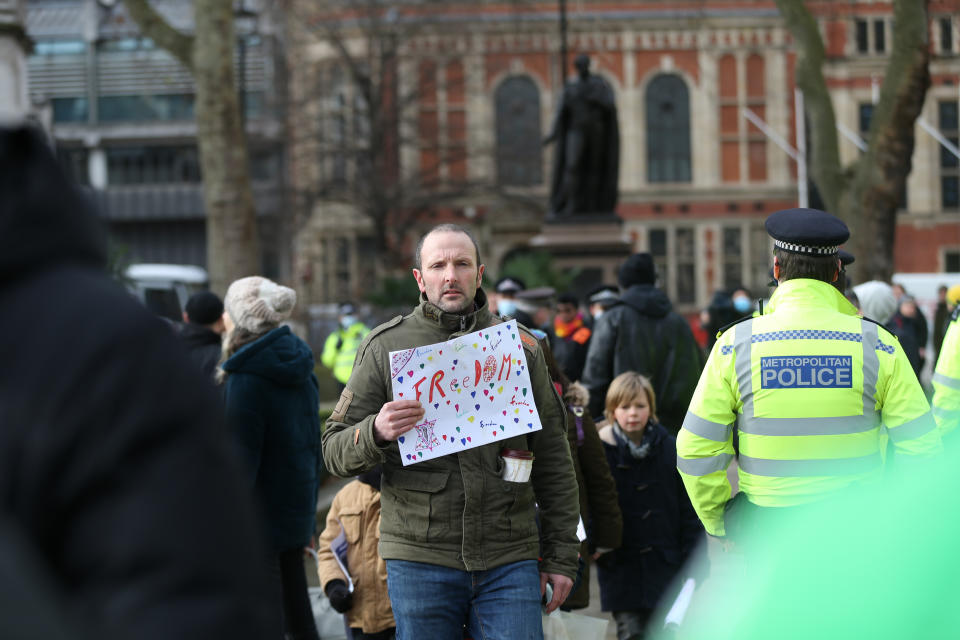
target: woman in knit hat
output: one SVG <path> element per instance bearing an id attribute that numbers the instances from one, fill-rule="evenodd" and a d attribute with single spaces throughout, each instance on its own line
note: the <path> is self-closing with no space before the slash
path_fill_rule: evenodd
<path id="1" fill-rule="evenodd" d="M 321 454 L 317 380 L 313 374 L 314 360 L 310 348 L 281 323 L 289 318 L 296 302 L 296 291 L 261 277 L 246 277 L 231 284 L 224 299 L 226 332 L 219 378 L 224 384 L 225 407 L 229 426 L 236 434 L 247 459 L 250 484 L 262 501 L 267 537 L 270 546 L 268 560 L 277 584 L 273 592 L 282 599 L 284 631 L 289 638 L 316 640 L 318 636 L 308 597 L 303 561 L 304 548 L 308 545 L 314 530 L 316 501 L 322 461 Z"/>

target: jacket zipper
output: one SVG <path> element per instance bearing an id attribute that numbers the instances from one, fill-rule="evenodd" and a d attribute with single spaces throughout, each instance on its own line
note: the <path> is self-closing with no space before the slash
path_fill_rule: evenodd
<path id="1" fill-rule="evenodd" d="M 465 329 L 466 325 L 466 321 L 465 316 L 460 316 L 460 330 L 462 333 Z"/>

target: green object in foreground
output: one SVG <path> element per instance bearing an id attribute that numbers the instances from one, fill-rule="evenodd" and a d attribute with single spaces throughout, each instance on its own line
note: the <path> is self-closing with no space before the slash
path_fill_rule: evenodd
<path id="1" fill-rule="evenodd" d="M 947 638 L 960 636 L 960 531 L 960 466 L 956 450 L 934 460 L 894 460 L 900 467 L 880 483 L 858 489 L 769 522 L 755 518 L 735 552 L 717 554 L 709 576 L 697 590 L 680 630 L 660 637 L 726 639 L 816 638 L 869 639 Z"/>

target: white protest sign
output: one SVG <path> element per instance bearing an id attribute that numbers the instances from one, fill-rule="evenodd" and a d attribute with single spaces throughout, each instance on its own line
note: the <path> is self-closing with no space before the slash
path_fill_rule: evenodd
<path id="1" fill-rule="evenodd" d="M 338 519 L 341 529 L 340 533 L 332 540 L 330 546 L 334 557 L 342 572 L 347 579 L 349 592 L 354 592 L 354 585 L 347 564 L 347 554 L 349 545 L 343 527 L 342 522 Z"/>
<path id="2" fill-rule="evenodd" d="M 440 343 L 390 353 L 393 395 L 394 400 L 409 399 L 420 401 L 426 410 L 422 422 L 397 440 L 403 464 L 407 465 L 538 430 L 542 427 L 533 396 L 529 373 L 516 322 L 510 321 Z"/>

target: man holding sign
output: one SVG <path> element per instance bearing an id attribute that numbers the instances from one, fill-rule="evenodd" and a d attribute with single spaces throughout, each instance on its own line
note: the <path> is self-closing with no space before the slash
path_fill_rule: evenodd
<path id="1" fill-rule="evenodd" d="M 457 225 L 438 225 L 419 242 L 413 273 L 421 293 L 419 306 L 410 315 L 397 317 L 372 331 L 359 350 L 352 374 L 322 437 L 325 461 L 332 474 L 348 477 L 383 463 L 380 553 L 387 562 L 389 592 L 397 624 L 397 638 L 462 639 L 464 625 L 470 637 L 509 640 L 542 638 L 539 601 L 549 581 L 554 589 L 546 610 L 553 611 L 568 596 L 577 567 L 578 491 L 565 435 L 565 408 L 552 385 L 537 340 L 514 321 L 505 321 L 490 313 L 480 284 L 484 270 L 473 235 Z M 535 502 L 539 509 L 539 532 L 535 515 Z"/>

